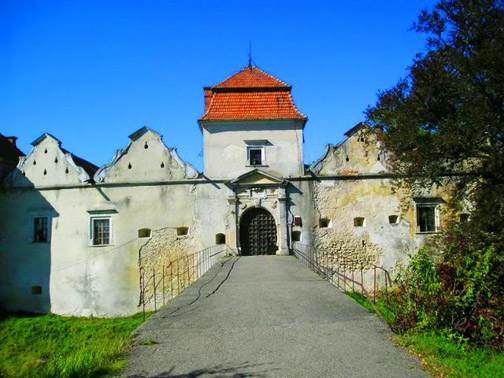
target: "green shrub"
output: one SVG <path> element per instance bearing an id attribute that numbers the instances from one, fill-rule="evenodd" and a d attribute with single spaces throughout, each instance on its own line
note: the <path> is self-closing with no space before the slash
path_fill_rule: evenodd
<path id="1" fill-rule="evenodd" d="M 414 329 L 418 331 L 432 331 L 458 341 L 501 348 L 504 337 L 504 306 L 502 262 L 494 244 L 479 243 L 473 233 L 458 227 L 454 227 L 448 231 L 437 247 L 441 246 L 444 250 L 440 253 L 431 247 L 423 248 L 412 258 L 408 267 L 396 280 L 396 288 L 391 294 L 390 308 L 394 315 L 393 327 L 396 331 L 403 332 Z"/>

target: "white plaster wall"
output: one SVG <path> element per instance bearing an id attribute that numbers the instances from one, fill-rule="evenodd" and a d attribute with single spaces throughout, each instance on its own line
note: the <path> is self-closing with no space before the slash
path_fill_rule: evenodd
<path id="1" fill-rule="evenodd" d="M 267 140 L 272 144 L 266 146 L 266 155 L 267 167 L 260 168 L 274 175 L 285 177 L 297 177 L 303 175 L 303 163 L 302 146 L 303 142 L 302 127 L 302 122 L 292 120 L 280 121 L 232 122 L 207 122 L 203 124 L 204 152 L 204 159 L 205 175 L 212 179 L 231 179 L 257 167 L 247 167 L 247 145 L 244 140 Z"/>
<path id="2" fill-rule="evenodd" d="M 59 148 L 59 141 L 49 136 L 41 140 L 0 191 L 0 300 L 6 309 L 43 312 L 51 311 L 57 314 L 107 316 L 127 315 L 138 311 L 139 291 L 138 250 L 147 241 L 138 239 L 138 229 L 162 230 L 189 227 L 189 235 L 182 244 L 184 251 L 197 251 L 215 244 L 215 234 L 224 233 L 228 244 L 234 247 L 239 236 L 237 228 L 244 205 L 255 206 L 257 198 L 238 195 L 238 210 L 233 203 L 234 195 L 225 184 L 205 179 L 196 179 L 197 173 L 191 166 L 180 160 L 173 149 L 167 149 L 158 134 L 147 129 L 134 134 L 128 147 L 120 151 L 114 160 L 96 175 L 97 184 L 86 183 L 82 170 Z M 414 209 L 403 205 L 411 202 L 411 195 L 392 191 L 392 183 L 388 179 L 359 177 L 355 179 L 290 180 L 287 186 L 287 226 L 279 230 L 278 238 L 295 231 L 302 231 L 302 243 L 311 243 L 339 254 L 376 263 L 392 269 L 423 243 L 425 236 L 416 234 L 416 219 Z M 303 175 L 301 124 L 293 121 L 267 121 L 259 123 L 228 124 L 208 124 L 204 127 L 206 176 L 212 179 L 232 179 L 256 167 L 246 167 L 246 140 L 268 140 L 271 144 L 266 150 L 268 167 L 260 168 L 274 175 L 294 178 Z M 339 147 L 331 147 L 326 155 L 317 163 L 320 176 L 341 175 L 346 176 L 384 172 L 383 160 L 378 160 L 379 147 L 363 140 L 356 134 Z M 113 245 L 101 247 L 89 246 L 90 212 L 112 211 Z M 32 243 L 30 237 L 30 216 L 42 212 L 52 215 L 50 243 Z M 280 211 L 276 199 L 266 200 L 262 204 L 276 217 L 279 225 Z M 321 216 L 331 218 L 331 228 L 321 230 L 317 222 Z M 366 217 L 365 226 L 357 228 L 352 225 L 354 217 Z M 399 225 L 389 225 L 388 215 L 400 215 Z M 43 295 L 30 294 L 33 285 L 42 285 Z M 302 217 L 302 226 L 294 226 L 294 216 Z M 171 240 L 154 242 L 160 249 Z M 440 189 L 426 194 L 441 196 L 444 190 Z"/>
<path id="3" fill-rule="evenodd" d="M 95 188 L 68 189 L 39 191 L 32 190 L 4 192 L 0 195 L 0 249 L 2 256 L 0 297 L 5 306 L 11 310 L 46 311 L 50 309 L 53 313 L 71 315 L 118 316 L 136 312 L 139 298 L 138 253 L 142 240 L 138 240 L 138 229 L 147 228 L 154 230 L 166 227 L 188 226 L 191 232 L 195 232 L 193 215 L 195 201 L 189 185 L 102 188 L 101 193 Z M 113 246 L 89 246 L 90 210 L 108 209 L 116 208 L 116 213 L 112 214 L 113 228 Z M 50 210 L 53 215 L 51 243 L 31 243 L 30 238 L 30 213 Z M 30 294 L 33 285 L 43 285 L 43 296 Z M 201 243 L 195 241 L 193 250 L 201 249 Z M 17 203 L 15 207 L 8 204 Z"/>
<path id="4" fill-rule="evenodd" d="M 288 194 L 288 221 L 290 236 L 289 234 L 290 245 L 292 245 L 292 232 L 297 231 L 301 232 L 301 243 L 310 244 L 313 238 L 313 231 L 318 221 L 318 214 L 314 205 L 313 198 L 313 182 L 309 181 L 291 181 L 286 190 Z M 294 220 L 295 215 L 301 217 L 301 226 L 294 226 Z"/>
<path id="5" fill-rule="evenodd" d="M 6 309 L 42 312 L 51 311 L 58 314 L 75 315 L 113 316 L 130 314 L 138 311 L 139 290 L 138 249 L 145 240 L 138 240 L 138 230 L 142 228 L 159 229 L 169 227 L 189 227 L 191 233 L 196 234 L 195 221 L 195 197 L 196 187 L 188 181 L 184 184 L 173 184 L 170 179 L 186 178 L 187 170 L 183 162 L 168 163 L 164 182 L 154 185 L 148 183 L 159 178 L 158 173 L 148 169 L 148 175 L 139 177 L 147 183 L 143 185 L 119 185 L 105 181 L 96 186 L 82 182 L 79 177 L 80 169 L 71 165 L 66 173 L 67 163 L 61 159 L 54 161 L 62 152 L 56 139 L 49 137 L 37 144 L 31 154 L 0 191 L 0 250 L 2 258 L 0 288 L 0 299 Z M 112 244 L 108 246 L 90 246 L 90 214 L 97 211 L 112 211 Z M 146 159 L 145 140 L 140 139 L 137 143 L 131 143 L 128 158 L 134 166 L 140 166 L 144 163 L 167 158 L 167 149 L 162 146 L 159 140 L 152 139 L 152 154 Z M 30 233 L 33 214 L 51 214 L 51 239 L 49 243 L 32 243 Z M 111 177 L 115 180 L 123 181 L 120 172 L 130 176 L 130 169 L 122 164 Z M 31 294 L 31 286 L 42 285 L 42 295 Z M 199 241 L 194 241 L 192 248 L 197 251 L 202 245 Z"/>
<path id="6" fill-rule="evenodd" d="M 213 184 L 209 183 L 196 186 L 195 199 L 195 236 L 202 248 L 206 248 L 215 244 L 215 234 L 222 233 L 226 235 L 226 244 L 231 245 L 230 232 L 235 226 L 233 220 L 229 217 L 228 210 L 229 206 L 227 200 L 228 188 L 222 184 Z"/>

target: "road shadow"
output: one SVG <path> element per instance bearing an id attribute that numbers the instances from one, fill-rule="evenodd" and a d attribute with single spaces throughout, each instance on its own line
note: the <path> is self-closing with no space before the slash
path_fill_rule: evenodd
<path id="1" fill-rule="evenodd" d="M 226 261 L 220 264 L 219 268 L 214 271 L 215 272 L 210 271 L 206 273 L 213 273 L 211 279 L 198 287 L 197 294 L 193 300 L 186 304 L 170 308 L 170 303 L 167 304 L 167 307 L 161 317 L 166 318 L 183 315 L 190 311 L 192 311 L 199 306 L 194 307 L 190 310 L 183 312 L 179 312 L 195 304 L 199 301 L 203 299 L 207 298 L 215 294 L 220 288 L 229 278 L 234 267 L 237 262 L 239 261 L 240 257 L 236 257 L 231 263 L 231 265 L 225 277 L 219 282 L 214 282 L 219 275 L 219 274 L 223 269 L 231 260 Z M 206 295 L 202 295 L 202 289 L 213 283 L 216 283 L 216 288 L 210 293 Z M 177 298 L 174 298 L 173 302 L 177 303 Z M 197 280 L 193 285 L 197 284 Z"/>
<path id="2" fill-rule="evenodd" d="M 266 365 L 270 365 L 273 363 L 251 364 L 247 362 L 237 364 L 225 366 L 223 365 L 218 365 L 208 368 L 197 369 L 187 373 L 177 374 L 179 373 L 173 373 L 176 367 L 173 367 L 168 371 L 153 375 L 151 375 L 144 373 L 129 375 L 126 378 L 196 378 L 205 376 L 215 378 L 234 378 L 263 377 L 267 377 L 267 374 L 281 369 L 275 368 L 265 370 Z M 252 368 L 258 368 L 263 370 L 253 372 L 244 372 L 243 370 L 249 369 Z"/>

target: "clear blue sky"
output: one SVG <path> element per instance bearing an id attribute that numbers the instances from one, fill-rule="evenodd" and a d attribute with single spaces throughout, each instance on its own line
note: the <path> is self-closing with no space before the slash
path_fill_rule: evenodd
<path id="1" fill-rule="evenodd" d="M 130 133 L 145 125 L 163 134 L 165 145 L 177 148 L 183 159 L 202 170 L 202 137 L 196 122 L 203 112 L 203 86 L 216 84 L 247 64 L 248 42 L 252 40 L 252 55 L 257 66 L 293 86 L 293 97 L 297 106 L 309 119 L 305 131 L 305 162 L 309 163 L 321 156 L 327 143 L 336 143 L 343 139 L 343 133 L 364 118 L 363 112 L 369 104 L 375 104 L 377 91 L 394 85 L 405 73 L 416 53 L 425 50 L 425 37 L 409 29 L 422 8 L 432 6 L 433 1 L 385 0 L 365 1 L 126 1 L 51 1 L 0 0 L 0 134 L 19 136 L 19 144 L 26 154 L 30 151 L 30 143 L 44 132 L 51 133 L 62 141 L 65 148 L 97 165 L 108 164 L 117 149 L 126 147 Z"/>

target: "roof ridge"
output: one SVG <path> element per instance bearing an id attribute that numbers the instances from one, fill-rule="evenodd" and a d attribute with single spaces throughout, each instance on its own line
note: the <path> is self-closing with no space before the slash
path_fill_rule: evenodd
<path id="1" fill-rule="evenodd" d="M 228 82 L 235 77 L 249 70 L 253 71 L 258 72 L 265 76 L 270 80 L 277 85 L 267 85 L 264 87 L 275 88 L 291 88 L 291 86 L 287 84 L 283 81 L 275 77 L 271 74 L 256 66 L 245 66 L 245 67 L 236 72 L 229 76 L 225 79 L 217 84 L 211 87 L 212 89 L 229 88 L 234 88 L 232 87 L 226 87 L 226 82 Z M 236 88 L 247 88 L 245 87 L 239 86 Z M 252 86 L 249 88 L 256 88 L 256 86 Z"/>

